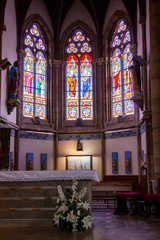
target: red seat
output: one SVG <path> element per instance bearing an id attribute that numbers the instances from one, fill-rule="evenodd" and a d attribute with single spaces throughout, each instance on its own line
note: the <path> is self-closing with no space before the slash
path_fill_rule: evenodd
<path id="1" fill-rule="evenodd" d="M 117 195 L 115 196 L 122 197 L 127 197 L 125 198 L 129 197 L 133 197 L 135 195 L 143 195 L 139 192 L 120 192 L 115 194 Z"/>
<path id="2" fill-rule="evenodd" d="M 160 203 L 160 193 L 156 193 L 154 194 L 146 194 L 144 197 L 145 202 L 156 203 L 154 204 L 159 203 Z"/>

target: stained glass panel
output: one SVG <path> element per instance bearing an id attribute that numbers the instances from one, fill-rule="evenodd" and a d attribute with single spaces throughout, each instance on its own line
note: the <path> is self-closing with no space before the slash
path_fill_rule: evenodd
<path id="1" fill-rule="evenodd" d="M 92 51 L 92 50 L 88 43 L 83 43 L 83 45 L 81 49 L 80 50 L 82 53 L 87 52 L 88 52 L 88 53 Z"/>
<path id="2" fill-rule="evenodd" d="M 127 27 L 127 26 L 124 21 L 123 19 L 122 21 L 120 21 L 119 25 L 118 23 L 117 32 L 119 33 L 124 31 Z"/>
<path id="3" fill-rule="evenodd" d="M 29 45 L 29 46 L 33 47 L 34 44 L 33 43 L 32 39 L 30 35 L 26 35 L 25 41 L 25 45 Z"/>
<path id="4" fill-rule="evenodd" d="M 124 50 L 123 57 L 123 69 L 124 77 L 123 75 L 124 81 L 124 114 L 126 115 L 135 113 L 134 112 L 134 105 L 132 100 L 131 99 L 133 96 L 133 86 L 131 70 L 129 70 L 129 67 L 133 64 L 132 61 L 132 54 L 130 52 L 130 44 L 127 44 L 127 45 Z"/>
<path id="5" fill-rule="evenodd" d="M 93 105 L 92 82 L 92 67 L 91 58 L 89 54 L 92 54 L 92 49 L 89 37 L 86 37 L 81 30 L 77 30 L 72 37 L 71 35 L 67 43 L 66 52 L 67 56 L 66 65 L 66 120 L 75 120 L 80 117 L 82 120 L 89 120 L 93 119 Z"/>
<path id="6" fill-rule="evenodd" d="M 31 27 L 30 32 L 32 35 L 36 35 L 37 37 L 40 36 L 40 32 L 38 31 L 38 27 L 34 24 L 32 28 Z"/>
<path id="7" fill-rule="evenodd" d="M 73 39 L 75 42 L 81 41 L 84 41 L 85 39 L 85 38 L 82 33 L 81 31 L 77 31 L 75 37 L 74 35 Z"/>
<path id="8" fill-rule="evenodd" d="M 67 49 L 67 53 L 77 53 L 78 51 L 78 49 L 76 48 L 74 43 L 71 43 Z"/>
<path id="9" fill-rule="evenodd" d="M 129 68 L 132 64 L 132 55 L 130 51 L 131 44 L 130 46 L 131 38 L 130 29 L 127 24 L 125 20 L 120 20 L 117 24 L 114 31 L 111 42 L 111 46 L 113 54 L 111 56 L 111 62 L 112 84 L 112 109 L 113 117 L 117 117 L 120 115 L 125 115 L 134 114 L 134 104 L 132 100 L 131 100 L 133 96 L 133 87 L 131 71 Z"/>
<path id="10" fill-rule="evenodd" d="M 36 56 L 37 60 L 36 65 L 36 91 L 35 108 L 35 116 L 37 116 L 42 119 L 45 119 L 46 117 L 46 109 L 45 111 L 46 105 L 46 70 L 46 59 L 43 53 L 42 52 L 38 52 Z"/>
<path id="11" fill-rule="evenodd" d="M 93 119 L 93 101 L 92 84 L 92 69 L 91 58 L 89 55 L 85 54 L 81 59 L 80 71 L 81 87 L 81 102 L 80 100 L 81 108 L 81 118 L 84 119 L 89 120 Z"/>
<path id="12" fill-rule="evenodd" d="M 78 118 L 79 114 L 79 109 L 78 96 L 79 98 L 78 91 L 78 66 L 77 62 L 78 60 L 76 56 L 72 55 L 70 55 L 67 60 L 66 73 L 66 87 L 67 91 L 66 102 L 66 115 L 67 120 L 75 120 Z"/>
<path id="13" fill-rule="evenodd" d="M 34 59 L 32 51 L 28 48 L 25 49 L 24 67 L 23 85 L 23 103 L 24 101 L 23 108 L 23 115 L 29 117 L 33 117 L 33 101 L 34 101 L 33 97 L 34 91 L 33 93 L 34 81 Z"/>
<path id="14" fill-rule="evenodd" d="M 130 31 L 127 31 L 124 38 L 123 43 L 130 42 L 131 40 Z"/>
<path id="15" fill-rule="evenodd" d="M 28 46 L 25 50 L 24 66 L 23 89 L 23 116 L 28 117 L 38 117 L 41 119 L 45 119 L 46 117 L 46 105 L 47 103 L 46 98 L 47 94 L 46 69 L 46 64 L 47 60 L 44 54 L 44 53 L 47 49 L 47 47 L 39 29 L 37 25 L 35 24 L 34 24 L 25 31 L 26 35 L 24 39 L 24 44 Z M 29 47 L 34 47 L 32 51 Z"/>
<path id="16" fill-rule="evenodd" d="M 46 47 L 42 40 L 43 39 L 38 39 L 38 44 L 37 42 L 36 46 L 38 49 L 46 50 Z"/>
<path id="17" fill-rule="evenodd" d="M 113 117 L 117 117 L 118 115 L 122 115 L 122 84 L 121 67 L 121 63 L 120 56 L 121 52 L 119 48 L 116 48 L 113 53 L 112 58 L 112 95 L 113 113 Z"/>
<path id="18" fill-rule="evenodd" d="M 114 38 L 111 46 L 113 47 L 118 46 L 120 45 L 121 41 L 119 38 L 119 36 L 115 36 Z"/>

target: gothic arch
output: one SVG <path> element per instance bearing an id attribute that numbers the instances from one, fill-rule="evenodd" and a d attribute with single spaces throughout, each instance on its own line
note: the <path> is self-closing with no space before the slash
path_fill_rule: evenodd
<path id="1" fill-rule="evenodd" d="M 114 129 L 118 127 L 118 126 L 121 127 L 125 126 L 128 127 L 134 126 L 136 114 L 133 115 L 135 116 L 128 116 L 122 117 L 115 119 L 112 118 L 111 103 L 111 94 L 112 86 L 111 81 L 112 83 L 111 76 L 111 68 L 110 55 L 111 51 L 110 44 L 112 35 L 116 25 L 120 19 L 124 19 L 127 23 L 130 28 L 131 38 L 131 43 L 133 44 L 135 41 L 135 37 L 133 33 L 133 28 L 131 24 L 131 21 L 127 13 L 123 11 L 117 10 L 112 16 L 104 32 L 104 47 L 105 51 L 104 52 L 104 56 L 106 64 L 105 63 L 106 69 L 106 75 L 105 84 L 106 88 L 105 107 L 105 111 L 107 112 L 104 125 L 105 125 L 106 129 Z M 135 113 L 137 112 L 135 106 Z"/>
<path id="2" fill-rule="evenodd" d="M 84 130 L 86 127 L 89 128 L 93 129 L 93 128 L 98 120 L 97 121 L 98 118 L 96 108 L 97 110 L 96 95 L 96 85 L 97 83 L 96 78 L 96 74 L 95 58 L 96 60 L 98 54 L 97 51 L 97 37 L 89 26 L 85 23 L 79 20 L 69 26 L 63 34 L 60 40 L 59 50 L 59 54 L 60 58 L 62 61 L 63 62 L 61 87 L 60 87 L 62 90 L 60 98 L 62 99 L 60 106 L 61 110 L 59 111 L 62 113 L 61 117 L 62 127 L 76 127 L 75 130 L 78 126 L 79 127 Z M 64 113 L 64 108 L 65 98 L 64 100 L 65 92 L 65 50 L 65 44 L 67 39 L 69 35 L 73 33 L 76 29 L 80 29 L 85 32 L 87 36 L 88 35 L 92 43 L 93 53 L 93 86 L 94 98 L 93 102 L 94 108 L 94 117 L 92 121 L 81 121 L 79 118 L 78 120 L 71 123 L 71 120 L 68 124 L 65 120 Z"/>
<path id="3" fill-rule="evenodd" d="M 42 36 L 45 41 L 47 45 L 47 58 L 46 67 L 47 73 L 46 77 L 47 85 L 47 101 L 46 105 L 47 117 L 45 120 L 33 118 L 29 118 L 23 117 L 23 108 L 22 103 L 18 109 L 18 116 L 20 121 L 20 125 L 25 128 L 34 129 L 36 124 L 37 126 L 36 128 L 40 130 L 41 129 L 41 125 L 43 125 L 43 129 L 54 131 L 49 127 L 53 122 L 53 110 L 52 90 L 53 82 L 52 63 L 54 54 L 53 49 L 53 40 L 54 40 L 51 32 L 48 26 L 41 16 L 39 14 L 35 14 L 28 17 L 24 22 L 21 34 L 20 48 L 18 51 L 19 55 L 20 71 L 20 76 L 23 76 L 23 70 L 24 54 L 25 56 L 24 49 L 24 44 L 25 30 L 29 27 L 36 23 L 40 29 L 42 33 Z M 23 98 L 23 77 L 21 77 L 20 87 L 19 94 L 20 92 L 19 97 L 22 102 Z"/>

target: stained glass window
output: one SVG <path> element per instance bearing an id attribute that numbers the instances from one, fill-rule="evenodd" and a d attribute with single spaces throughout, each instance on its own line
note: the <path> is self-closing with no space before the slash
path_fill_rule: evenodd
<path id="1" fill-rule="evenodd" d="M 39 28 L 38 25 L 34 24 L 33 25 L 26 29 L 25 33 L 24 44 L 25 53 L 23 71 L 23 116 L 32 118 L 37 117 L 41 119 L 46 119 L 47 113 L 46 115 L 47 95 L 47 81 L 46 77 L 47 75 L 46 68 L 47 56 L 46 58 L 47 51 L 47 47 L 45 43 L 45 41 Z"/>
<path id="2" fill-rule="evenodd" d="M 132 55 L 130 51 L 131 45 L 131 37 L 130 28 L 125 20 L 119 20 L 115 28 L 112 36 L 111 45 L 111 64 L 112 86 L 112 94 L 111 92 L 112 100 L 112 115 L 114 118 L 119 116 L 120 115 L 125 115 L 134 114 L 134 104 L 132 100 L 133 94 L 133 87 L 131 71 L 129 67 L 133 64 L 132 61 Z"/>
<path id="3" fill-rule="evenodd" d="M 92 55 L 92 47 L 90 42 L 90 38 L 84 34 L 81 30 L 78 30 L 68 38 L 66 46 L 66 120 L 75 120 L 79 118 L 83 120 L 93 120 L 93 86 Z"/>

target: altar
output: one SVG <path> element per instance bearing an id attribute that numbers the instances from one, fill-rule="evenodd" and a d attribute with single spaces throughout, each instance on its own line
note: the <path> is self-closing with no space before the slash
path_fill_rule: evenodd
<path id="1" fill-rule="evenodd" d="M 66 187 L 71 189 L 73 177 L 78 181 L 78 190 L 86 186 L 87 190 L 85 197 L 85 200 L 89 202 L 92 211 L 92 182 L 99 182 L 99 178 L 96 171 L 73 171 L 66 170 L 68 171 L 4 171 L 0 172 L 0 200 L 2 204 L 0 206 L 0 218 L 3 219 L 52 219 L 53 215 L 56 205 L 56 201 L 58 197 L 57 186 L 60 184 L 65 192 Z"/>

